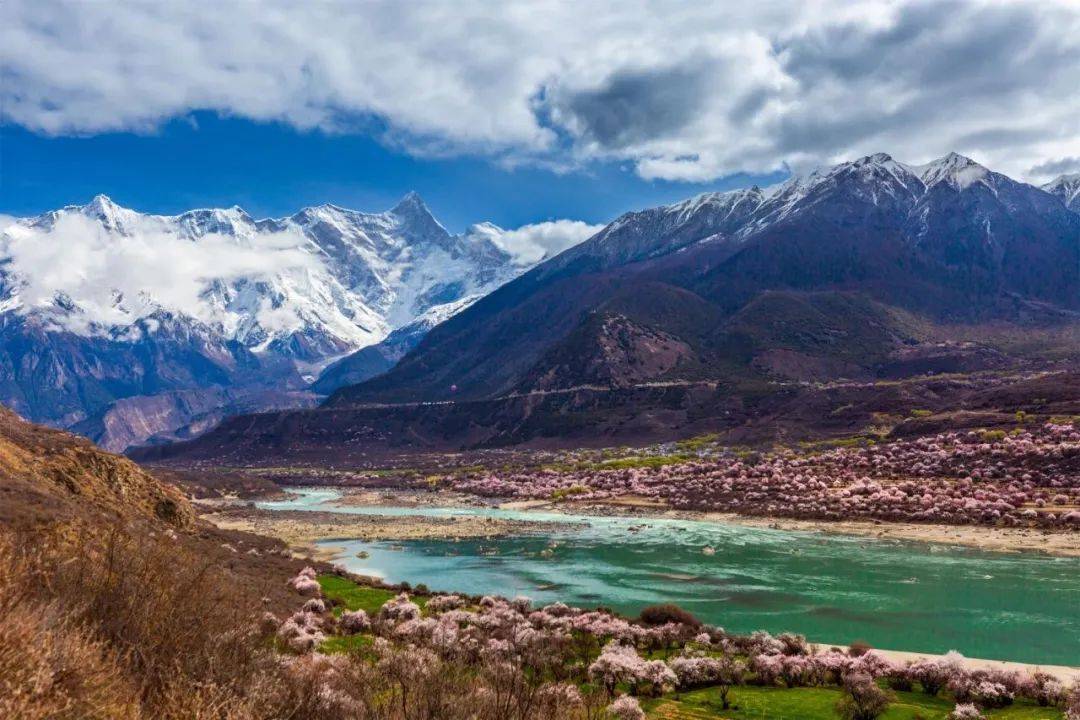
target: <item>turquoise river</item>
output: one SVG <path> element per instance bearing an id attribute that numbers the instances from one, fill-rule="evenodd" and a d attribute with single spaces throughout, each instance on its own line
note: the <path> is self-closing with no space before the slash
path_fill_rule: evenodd
<path id="1" fill-rule="evenodd" d="M 330 489 L 304 489 L 289 501 L 258 503 L 262 508 L 408 516 L 478 515 L 553 523 L 550 532 L 489 540 L 363 542 L 347 538 L 324 541 L 328 545 L 345 548 L 340 562 L 353 572 L 379 576 L 390 582 L 424 583 L 432 589 L 479 594 L 526 595 L 541 603 L 557 600 L 586 607 L 601 605 L 631 614 L 654 602 L 676 602 L 707 622 L 735 631 L 796 631 L 814 641 L 846 644 L 859 639 L 881 648 L 927 652 L 961 651 L 965 656 L 1059 665 L 1080 665 L 1080 559 L 1033 554 L 990 553 L 954 546 L 747 527 L 742 525 L 669 519 L 585 516 L 485 508 L 346 507 L 334 504 L 341 494 Z M 715 554 L 702 553 L 707 545 Z"/>

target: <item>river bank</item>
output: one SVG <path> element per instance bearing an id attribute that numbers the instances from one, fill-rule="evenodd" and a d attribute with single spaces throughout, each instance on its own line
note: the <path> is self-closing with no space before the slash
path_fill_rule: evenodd
<path id="1" fill-rule="evenodd" d="M 463 510 L 492 507 L 507 511 L 554 513 L 570 516 L 583 515 L 693 520 L 751 527 L 859 536 L 884 540 L 899 540 L 962 546 L 997 553 L 1040 553 L 1060 557 L 1080 557 L 1080 531 L 959 525 L 942 525 L 860 520 L 819 520 L 674 510 L 663 504 L 630 497 L 601 502 L 530 500 L 498 503 L 460 492 L 401 490 L 338 489 L 342 495 L 333 504 L 342 507 L 459 507 Z M 339 525 L 339 516 L 328 518 L 301 517 L 304 522 L 274 518 L 255 512 L 249 512 L 235 502 L 205 501 L 199 504 L 207 511 L 224 513 L 215 524 L 228 529 L 247 529 L 309 546 L 314 542 L 347 535 L 366 540 L 415 540 L 427 538 L 445 538 L 447 531 L 455 538 L 502 535 L 529 529 L 517 524 L 506 525 L 504 521 L 482 522 L 460 518 L 450 524 L 445 520 L 433 523 L 430 518 L 400 517 L 348 521 L 347 527 Z M 296 496 L 286 490 L 265 500 L 283 500 Z"/>
<path id="2" fill-rule="evenodd" d="M 468 496 L 451 499 L 439 493 L 377 490 L 344 495 L 339 488 L 296 488 L 294 499 L 247 506 L 207 507 L 209 520 L 283 538 L 297 551 L 327 559 L 357 574 L 470 594 L 527 595 L 539 603 L 572 602 L 585 607 L 601 605 L 632 615 L 648 604 L 675 602 L 707 621 L 737 632 L 796 630 L 813 640 L 844 644 L 858 641 L 930 655 L 955 649 L 969 656 L 1066 666 L 1080 658 L 1080 618 L 1074 612 L 1080 574 L 1076 559 L 1037 553 L 985 553 L 953 543 L 936 544 L 776 527 L 768 522 L 745 524 L 724 516 L 679 513 L 634 502 L 600 508 L 576 503 L 532 503 L 508 507 Z"/>

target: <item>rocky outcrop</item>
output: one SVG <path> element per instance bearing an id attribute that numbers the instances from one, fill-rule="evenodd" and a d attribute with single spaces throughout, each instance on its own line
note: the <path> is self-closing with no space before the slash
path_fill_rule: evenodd
<path id="1" fill-rule="evenodd" d="M 191 439 L 213 428 L 225 417 L 232 414 L 271 411 L 280 409 L 314 407 L 320 397 L 307 391 L 248 390 L 212 387 L 129 397 L 115 401 L 105 411 L 71 428 L 74 432 L 88 437 L 105 450 L 118 453 L 143 444 L 156 444 Z"/>

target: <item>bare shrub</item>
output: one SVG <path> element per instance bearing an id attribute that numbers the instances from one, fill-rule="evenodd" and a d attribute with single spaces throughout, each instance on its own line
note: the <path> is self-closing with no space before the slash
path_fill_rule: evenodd
<path id="1" fill-rule="evenodd" d="M 649 606 L 643 609 L 640 614 L 640 621 L 647 625 L 658 626 L 670 623 L 684 625 L 696 628 L 701 626 L 701 621 L 688 611 L 674 604 L 669 603 Z"/>
<path id="2" fill-rule="evenodd" d="M 27 597 L 18 585 L 27 570 L 27 564 L 16 555 L 8 538 L 0 537 L 0 643 L 0 717 L 30 720 L 126 720 L 139 718 L 138 688 L 124 675 L 124 669 L 115 652 L 74 623 L 58 605 Z"/>
<path id="3" fill-rule="evenodd" d="M 297 656 L 283 651 L 282 629 L 299 620 L 335 624 L 331 619 L 301 610 L 283 622 L 263 609 L 261 599 L 239 588 L 227 570 L 171 539 L 122 529 L 67 528 L 53 536 L 0 536 L 0 665 L 0 716 L 32 720 L 132 720 L 147 717 L 163 720 L 434 720 L 578 720 L 599 718 L 604 703 L 600 693 L 582 693 L 557 673 L 570 649 L 520 637 L 520 654 L 507 654 L 499 642 L 490 643 L 477 654 L 453 653 L 444 658 L 428 649 L 379 638 L 373 653 L 329 656 L 318 652 L 316 643 Z M 390 604 L 400 624 L 418 623 L 411 601 L 405 596 Z M 501 604 L 491 612 L 498 618 L 509 609 Z"/>

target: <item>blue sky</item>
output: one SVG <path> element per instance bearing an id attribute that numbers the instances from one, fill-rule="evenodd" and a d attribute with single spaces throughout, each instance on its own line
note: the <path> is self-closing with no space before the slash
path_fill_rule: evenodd
<path id="1" fill-rule="evenodd" d="M 598 162 L 561 174 L 532 165 L 510 169 L 486 158 L 425 159 L 394 150 L 363 133 L 342 134 L 299 130 L 285 124 L 220 117 L 204 111 L 168 122 L 152 133 L 114 132 L 92 135 L 46 136 L 12 125 L 1 126 L 0 212 L 17 216 L 30 215 L 70 204 L 82 204 L 102 192 L 119 204 L 145 212 L 171 214 L 194 208 L 239 205 L 257 217 L 289 215 L 302 207 L 327 202 L 362 210 L 385 210 L 409 190 L 418 191 L 443 223 L 455 232 L 485 219 L 507 228 L 565 217 L 600 224 L 625 211 L 671 202 L 703 191 L 744 186 L 756 180 L 770 184 L 783 175 L 753 177 L 742 175 L 703 184 L 641 179 L 626 163 Z"/>

